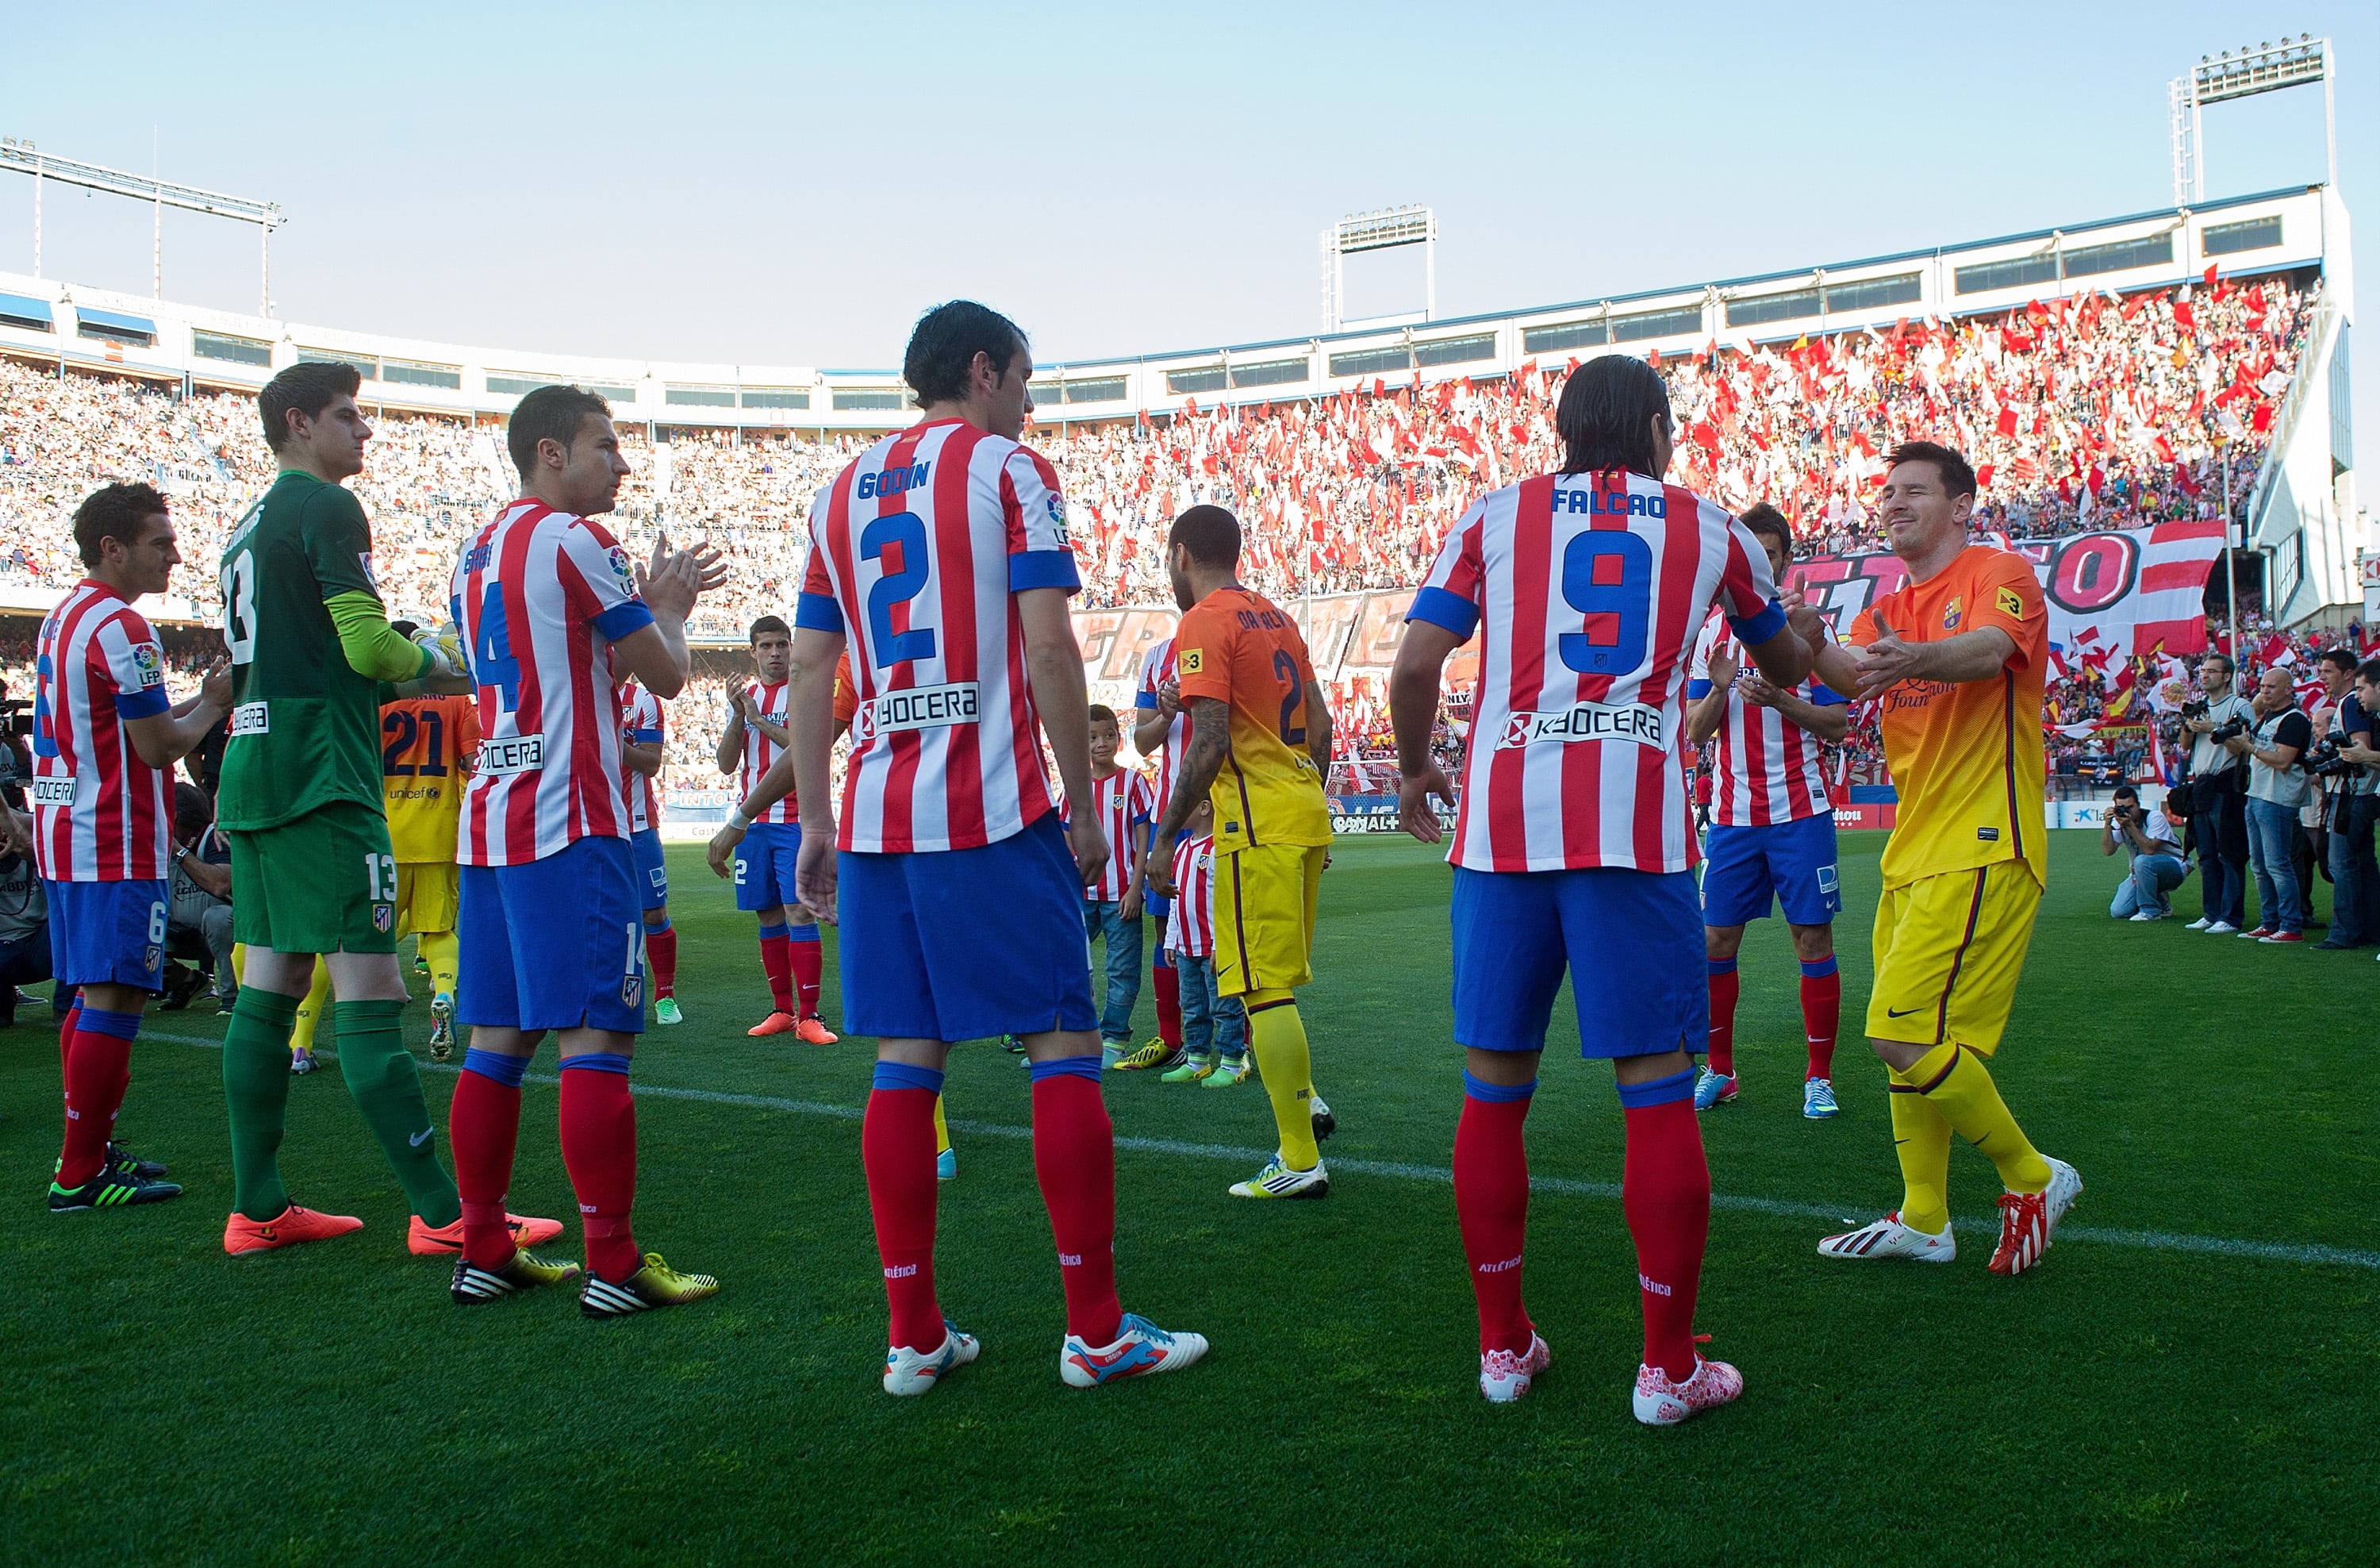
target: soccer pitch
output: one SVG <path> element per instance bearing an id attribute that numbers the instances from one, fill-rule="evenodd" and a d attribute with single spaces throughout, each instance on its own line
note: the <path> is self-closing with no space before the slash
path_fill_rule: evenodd
<path id="1" fill-rule="evenodd" d="M 1997 1076 L 2034 1142 L 2080 1167 L 2088 1189 L 2046 1265 L 2013 1281 L 1987 1275 L 1995 1175 L 1962 1146 L 1951 1170 L 1962 1256 L 1943 1270 L 1821 1260 L 1817 1236 L 1899 1200 L 1880 1066 L 1854 1037 L 1837 1058 L 1842 1117 L 1804 1123 L 1793 954 L 1777 920 L 1747 936 L 1738 1045 L 1743 1099 L 1703 1118 L 1717 1196 L 1697 1325 L 1748 1381 L 1742 1403 L 1668 1431 L 1638 1427 L 1626 1397 L 1640 1349 L 1638 1295 L 1617 1195 L 1623 1128 L 1609 1067 L 1577 1062 L 1566 993 L 1529 1126 L 1535 1178 L 1527 1295 L 1556 1361 L 1520 1405 L 1490 1408 L 1477 1397 L 1475 1326 L 1446 1174 L 1461 1090 L 1447 997 L 1447 868 L 1401 837 L 1342 841 L 1329 876 L 1307 1014 L 1318 1085 L 1340 1118 L 1327 1202 L 1254 1206 L 1224 1196 L 1271 1146 L 1261 1088 L 1212 1092 L 1112 1075 L 1123 1306 L 1215 1342 L 1188 1373 L 1080 1392 L 1057 1380 L 1062 1298 L 1030 1159 L 1026 1075 L 990 1043 L 954 1051 L 947 1092 L 961 1173 L 942 1187 L 937 1278 L 945 1311 L 984 1341 L 984 1358 L 919 1401 L 880 1392 L 885 1315 L 857 1144 L 873 1051 L 746 1039 L 766 1004 L 750 925 L 689 845 L 671 850 L 686 1026 L 648 1033 L 638 1052 L 639 1243 L 723 1282 L 717 1301 L 620 1322 L 584 1322 L 565 1292 L 462 1310 L 446 1300 L 447 1264 L 407 1255 L 403 1200 L 334 1071 L 294 1084 L 283 1169 L 298 1201 L 367 1219 L 358 1237 L 233 1261 L 219 1247 L 231 1192 L 213 1012 L 149 1015 L 120 1130 L 188 1188 L 169 1205 L 51 1218 L 37 1201 L 58 1144 L 57 1057 L 43 1008 L 24 1009 L 0 1056 L 0 1154 L 16 1185 L 0 1233 L 18 1282 L 0 1306 L 0 1560 L 29 1562 L 672 1561 L 1265 1562 L 2341 1560 L 2367 1551 L 2380 1511 L 2380 1365 L 2370 955 L 2285 951 L 2106 918 L 2119 864 L 2076 833 L 2052 835 L 2053 879 Z M 514 1209 L 573 1218 L 556 1141 L 551 1044 L 526 1095 Z M 1844 836 L 1846 1037 L 1864 1010 L 1880 833 Z M 429 1073 L 442 1125 L 452 1073 Z"/>

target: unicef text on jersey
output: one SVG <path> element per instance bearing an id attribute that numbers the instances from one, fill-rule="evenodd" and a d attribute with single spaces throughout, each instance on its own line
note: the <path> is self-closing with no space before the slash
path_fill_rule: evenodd
<path id="1" fill-rule="evenodd" d="M 1584 741 L 1625 740 L 1658 749 L 1667 749 L 1662 714 L 1658 709 L 1644 704 L 1605 704 L 1584 701 L 1569 709 L 1540 712 L 1515 712 L 1507 716 L 1498 742 L 1498 750 L 1545 743 L 1566 744 Z"/>

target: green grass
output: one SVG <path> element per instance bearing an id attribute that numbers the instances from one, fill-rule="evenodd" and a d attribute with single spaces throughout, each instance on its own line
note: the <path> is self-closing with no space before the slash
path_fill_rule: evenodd
<path id="1" fill-rule="evenodd" d="M 877 1387 L 884 1319 L 857 1145 L 871 1051 L 746 1039 L 765 1002 L 748 923 L 686 847 L 674 851 L 687 1025 L 645 1037 L 638 1083 L 775 1100 L 641 1100 L 639 1240 L 725 1282 L 716 1302 L 623 1323 L 584 1323 L 563 1295 L 467 1311 L 447 1305 L 443 1266 L 405 1255 L 403 1202 L 334 1072 L 294 1084 L 285 1171 L 300 1200 L 367 1218 L 358 1238 L 232 1262 L 218 1243 L 230 1196 L 216 1054 L 153 1036 L 219 1037 L 212 1013 L 152 1014 L 121 1130 L 189 1187 L 161 1208 L 51 1219 L 36 1201 L 57 1142 L 56 1055 L 40 1008 L 0 1041 L 0 1160 L 20 1196 L 0 1209 L 0 1562 L 347 1562 L 455 1560 L 1378 1563 L 1758 1561 L 2317 1561 L 2361 1557 L 2380 1513 L 2375 1286 L 2370 956 L 2275 950 L 2105 918 L 2115 870 L 2085 835 L 2058 835 L 2050 891 L 1997 1077 L 2035 1142 L 2080 1166 L 2089 1190 L 2046 1265 L 2013 1282 L 1985 1273 L 1992 1171 L 1961 1147 L 1952 1193 L 1970 1248 L 1943 1270 L 1828 1264 L 1812 1252 L 1828 1213 L 1869 1218 L 1898 1197 L 1879 1067 L 1847 1046 L 1838 1122 L 1803 1122 L 1794 965 L 1779 925 L 1755 926 L 1743 954 L 1742 1101 L 1705 1121 L 1718 1194 L 1700 1322 L 1749 1380 L 1741 1404 L 1669 1432 L 1639 1428 L 1626 1409 L 1640 1336 L 1632 1257 L 1616 1198 L 1622 1126 L 1608 1068 L 1550 1054 L 1530 1127 L 1536 1175 L 1528 1298 L 1559 1358 L 1522 1405 L 1490 1409 L 1475 1393 L 1475 1329 L 1444 1169 L 1460 1100 L 1447 1002 L 1446 868 L 1402 839 L 1345 843 L 1329 877 L 1307 1016 L 1342 1168 L 1328 1203 L 1255 1208 L 1223 1195 L 1254 1163 L 1186 1147 L 1269 1148 L 1262 1091 L 1195 1092 L 1131 1075 L 1108 1091 L 1120 1138 L 1120 1270 L 1127 1307 L 1213 1338 L 1210 1358 L 1190 1373 L 1084 1394 L 1057 1381 L 1060 1293 L 1030 1164 L 1026 1075 L 990 1045 L 955 1051 L 948 1088 L 962 1177 L 943 1189 L 938 1266 L 944 1307 L 985 1341 L 985 1357 L 926 1400 L 891 1401 Z M 572 1214 L 547 1085 L 528 1087 L 514 1207 Z M 1879 834 L 1846 837 L 1845 1014 L 1864 1008 Z M 2351 1249 L 2362 1260 L 2313 1262 L 2146 1246 L 2158 1234 Z"/>

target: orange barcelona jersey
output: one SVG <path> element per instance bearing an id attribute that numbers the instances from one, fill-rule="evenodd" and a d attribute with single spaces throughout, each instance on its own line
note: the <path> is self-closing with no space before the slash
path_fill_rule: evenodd
<path id="1" fill-rule="evenodd" d="M 1212 593 L 1182 617 L 1173 642 L 1184 706 L 1196 699 L 1213 699 L 1229 703 L 1228 753 L 1210 791 L 1216 852 L 1225 856 L 1254 845 L 1325 845 L 1332 835 L 1321 773 L 1308 751 L 1306 689 L 1313 677 L 1307 649 L 1292 618 L 1262 596 L 1237 585 Z"/>
<path id="2" fill-rule="evenodd" d="M 384 703 L 381 713 L 384 803 L 395 857 L 400 863 L 449 862 L 456 860 L 459 816 L 469 760 L 480 739 L 474 699 L 468 696 L 426 696 Z"/>
<path id="3" fill-rule="evenodd" d="M 2023 557 L 1990 546 L 1970 545 L 1937 576 L 1882 597 L 1876 605 L 1897 636 L 1908 642 L 1934 642 L 1987 626 L 2006 631 L 2016 647 L 1997 678 L 1960 683 L 1908 681 L 1883 693 L 1880 726 L 1888 767 L 1899 796 L 1896 822 L 1880 865 L 1888 889 L 1926 877 L 2013 860 L 2023 862 L 2036 881 L 2046 884 L 2043 717 L 2047 645 L 2046 608 L 2033 568 Z M 1863 614 L 1852 626 L 1852 643 L 1864 647 L 1876 640 L 1873 621 Z"/>

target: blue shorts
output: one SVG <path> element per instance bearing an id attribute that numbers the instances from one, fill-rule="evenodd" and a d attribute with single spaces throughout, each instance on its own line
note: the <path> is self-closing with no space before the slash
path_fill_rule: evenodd
<path id="1" fill-rule="evenodd" d="M 164 881 L 64 881 L 43 879 L 52 953 L 52 975 L 61 988 L 90 984 L 120 984 L 155 992 L 162 987 L 169 889 Z"/>
<path id="2" fill-rule="evenodd" d="M 1715 927 L 1735 927 L 1769 916 L 1773 892 L 1790 924 L 1815 927 L 1829 923 L 1841 909 L 1835 826 L 1831 812 L 1768 826 L 1711 826 L 1706 845 L 1707 859 L 1702 883 L 1705 925 Z"/>
<path id="3" fill-rule="evenodd" d="M 668 882 L 664 851 L 658 830 L 650 828 L 631 833 L 629 842 L 634 873 L 642 910 L 650 912 L 665 908 L 668 899 Z"/>
<path id="4" fill-rule="evenodd" d="M 912 855 L 840 852 L 838 863 L 839 965 L 844 1032 L 865 1036 L 956 1041 L 1058 1030 L 1097 1030 L 1079 878 L 1057 816 L 1050 812 L 1016 835 L 982 847 Z"/>
<path id="5" fill-rule="evenodd" d="M 802 835 L 797 823 L 755 822 L 747 831 L 734 851 L 734 879 L 737 910 L 750 912 L 768 910 L 800 903 L 795 891 L 795 867 Z"/>
<path id="6" fill-rule="evenodd" d="M 1484 872 L 1457 867 L 1452 897 L 1454 1039 L 1467 1048 L 1520 1051 L 1543 1050 L 1554 1001 L 1567 968 L 1572 977 L 1583 1057 L 1609 1058 L 1703 1048 L 1708 1035 L 1708 1002 L 1702 927 L 1692 872 L 1649 873 L 1616 868 L 1539 872 Z"/>
<path id="7" fill-rule="evenodd" d="M 540 1031 L 584 1027 L 635 1034 L 644 1029 L 642 934 L 627 840 L 598 835 L 578 839 L 552 856 L 522 866 L 461 868 L 458 919 L 460 1016 L 464 1024 Z"/>

